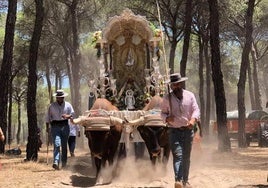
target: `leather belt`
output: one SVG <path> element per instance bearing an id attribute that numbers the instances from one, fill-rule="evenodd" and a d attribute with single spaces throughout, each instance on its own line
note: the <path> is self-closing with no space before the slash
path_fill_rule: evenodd
<path id="1" fill-rule="evenodd" d="M 182 126 L 184 127 L 180 127 L 176 128 L 182 131 L 187 130 L 192 130 L 192 128 L 190 128 L 187 126 Z"/>
<path id="2" fill-rule="evenodd" d="M 190 130 L 192 130 L 192 128 L 187 127 L 189 126 L 175 127 L 169 126 L 169 128 L 173 129 L 177 129 L 181 131 Z"/>
<path id="3" fill-rule="evenodd" d="M 63 126 L 68 125 L 68 120 L 53 120 L 51 123 L 52 126 Z"/>

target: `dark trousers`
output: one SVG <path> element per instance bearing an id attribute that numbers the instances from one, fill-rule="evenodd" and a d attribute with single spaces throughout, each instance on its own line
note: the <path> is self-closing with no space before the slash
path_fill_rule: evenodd
<path id="1" fill-rule="evenodd" d="M 74 153 L 75 148 L 76 144 L 76 136 L 69 136 L 68 140 L 68 144 L 70 153 Z"/>
<path id="2" fill-rule="evenodd" d="M 177 128 L 169 128 L 168 131 L 169 136 L 169 140 L 173 157 L 173 166 L 175 177 L 175 181 L 179 181 L 182 180 L 186 182 L 188 181 L 189 172 L 190 164 L 190 158 L 194 133 L 194 131 L 189 129 L 183 130 L 181 130 Z"/>
<path id="3" fill-rule="evenodd" d="M 58 165 L 61 159 L 63 165 L 65 165 L 67 161 L 67 143 L 70 130 L 69 127 L 68 123 L 65 125 L 53 125 L 52 123 L 51 130 L 53 141 L 54 147 L 53 156 L 54 160 L 53 163 Z"/>

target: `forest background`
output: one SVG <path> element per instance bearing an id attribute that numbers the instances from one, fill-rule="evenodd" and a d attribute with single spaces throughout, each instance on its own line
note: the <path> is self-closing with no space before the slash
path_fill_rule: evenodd
<path id="1" fill-rule="evenodd" d="M 62 88 L 70 95 L 65 99 L 73 104 L 77 115 L 81 115 L 88 107 L 88 98 L 89 92 L 88 81 L 94 78 L 98 70 L 98 59 L 94 41 L 94 33 L 103 29 L 109 18 L 121 14 L 127 7 L 136 14 L 144 16 L 156 29 L 160 29 L 164 32 L 166 57 L 171 72 L 180 72 L 182 76 L 190 77 L 185 87 L 195 93 L 201 108 L 201 118 L 204 129 L 205 137 L 209 137 L 209 127 L 211 119 L 219 122 L 219 149 L 225 151 L 230 149 L 230 143 L 226 127 L 226 111 L 239 110 L 240 114 L 240 147 L 246 147 L 243 125 L 246 110 L 265 110 L 268 96 L 268 83 L 266 78 L 268 71 L 267 55 L 268 49 L 268 13 L 268 0 L 250 1 L 238 0 L 232 1 L 226 0 L 218 2 L 211 0 L 184 1 L 172 0 L 145 1 L 141 0 L 116 0 L 112 1 L 98 0 L 30 0 L 8 1 L 2 0 L 0 6 L 0 36 L 1 46 L 0 57 L 4 57 L 1 62 L 0 89 L 0 122 L 6 136 L 6 143 L 0 145 L 0 153 L 4 153 L 6 145 L 24 145 L 28 143 L 30 148 L 35 148 L 36 133 L 39 126 L 41 130 L 41 138 L 46 141 L 45 123 L 44 119 L 48 105 L 54 100 L 52 95 L 57 89 Z M 28 160 L 32 159 L 35 149 L 29 151 Z M 159 23 L 158 10 L 161 16 L 161 29 Z M 164 59 L 162 54 L 162 62 L 164 65 Z"/>

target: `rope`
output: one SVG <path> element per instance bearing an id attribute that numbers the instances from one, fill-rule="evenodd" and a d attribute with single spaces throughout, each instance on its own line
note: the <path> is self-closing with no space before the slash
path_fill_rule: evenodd
<path id="1" fill-rule="evenodd" d="M 158 0 L 156 0 L 157 7 L 158 13 L 158 17 L 159 23 L 161 34 L 161 40 L 163 44 L 163 48 L 164 60 L 165 66 L 166 76 L 168 79 L 169 74 L 167 61 L 166 58 L 165 45 L 163 35 L 161 20 L 160 10 Z M 172 109 L 171 96 L 169 84 L 167 84 L 168 92 L 169 98 L 168 96 L 169 101 L 170 111 L 170 116 L 172 116 Z"/>
<path id="2" fill-rule="evenodd" d="M 157 9 L 158 13 L 158 19 L 160 28 L 161 36 L 160 35 L 163 46 L 163 50 L 164 58 L 165 68 L 167 79 L 168 77 L 168 73 L 169 75 L 168 68 L 170 66 L 168 66 L 166 57 L 165 44 L 163 36 L 164 36 L 163 34 L 161 20 L 160 10 L 158 0 L 156 0 Z"/>

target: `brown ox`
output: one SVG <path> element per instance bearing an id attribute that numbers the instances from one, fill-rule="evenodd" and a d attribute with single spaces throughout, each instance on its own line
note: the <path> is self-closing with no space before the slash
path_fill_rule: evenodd
<path id="1" fill-rule="evenodd" d="M 157 159 L 160 160 L 162 156 L 162 162 L 166 164 L 169 158 L 170 152 L 170 148 L 168 140 L 167 128 L 163 122 L 160 115 L 160 105 L 163 99 L 159 96 L 154 96 L 148 104 L 144 107 L 145 115 L 137 120 L 129 121 L 127 122 L 133 125 L 138 125 L 138 130 L 145 143 L 146 146 L 149 153 L 150 159 L 154 165 L 156 163 Z M 163 149 L 163 155 L 162 155 L 161 150 L 162 147 Z"/>
<path id="2" fill-rule="evenodd" d="M 97 181 L 101 170 L 101 166 L 105 167 L 107 160 L 109 165 L 113 164 L 116 151 L 121 137 L 123 121 L 119 118 L 114 117 L 108 113 L 111 111 L 118 111 L 117 107 L 113 106 L 107 99 L 99 98 L 98 97 L 90 110 L 86 116 L 81 116 L 73 121 L 85 127 L 85 134 L 88 139 L 88 145 L 91 152 L 91 155 L 94 161 L 96 168 L 96 175 Z"/>

